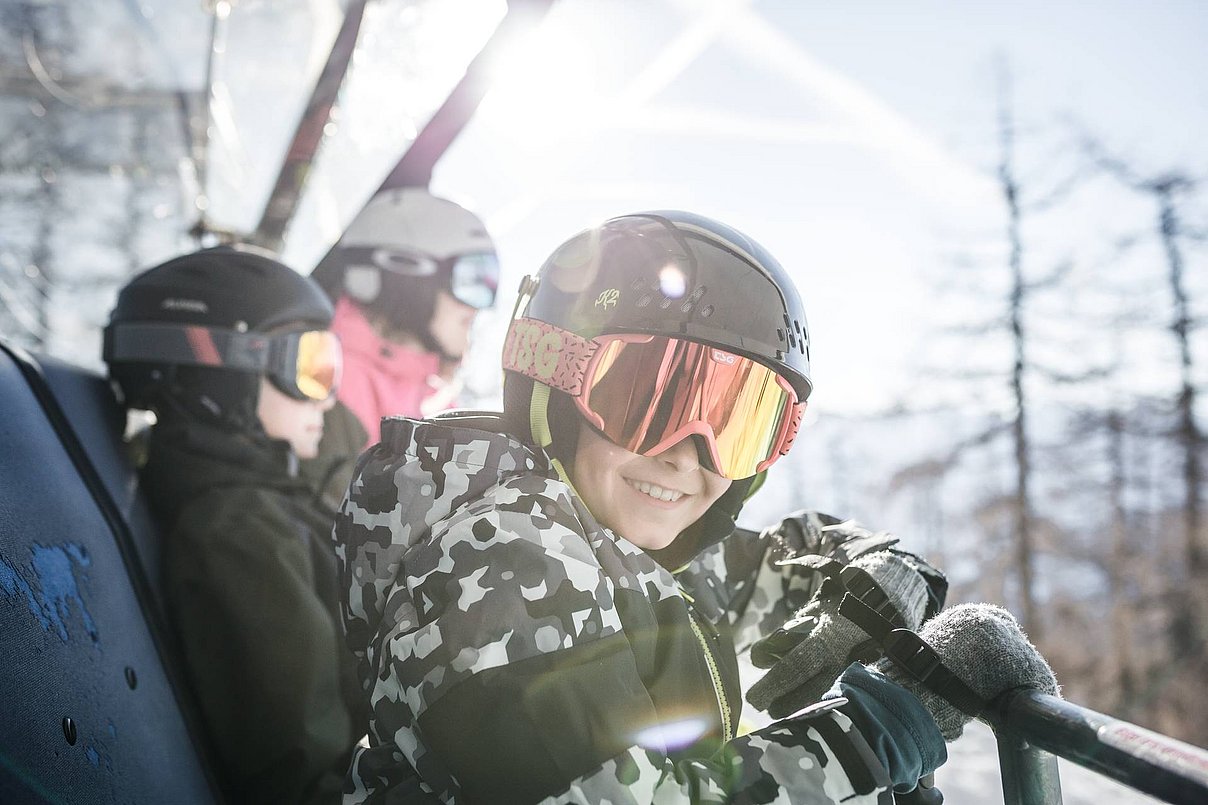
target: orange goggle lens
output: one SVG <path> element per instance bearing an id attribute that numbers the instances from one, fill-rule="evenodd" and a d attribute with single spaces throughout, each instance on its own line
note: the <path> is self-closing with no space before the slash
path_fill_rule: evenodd
<path id="1" fill-rule="evenodd" d="M 342 351 L 338 338 L 329 331 L 307 331 L 297 335 L 297 353 L 295 368 L 294 384 L 299 392 L 307 398 L 317 400 L 326 400 L 335 392 L 339 385 L 342 373 Z"/>
<path id="2" fill-rule="evenodd" d="M 747 478 L 768 467 L 792 442 L 800 412 L 795 394 L 788 382 L 766 366 L 749 359 L 705 345 L 673 338 L 650 336 L 607 336 L 596 339 L 601 345 L 585 375 L 582 393 L 576 400 L 583 414 L 614 443 L 633 453 L 655 455 L 690 435 L 701 436 L 717 473 L 729 479 Z"/>

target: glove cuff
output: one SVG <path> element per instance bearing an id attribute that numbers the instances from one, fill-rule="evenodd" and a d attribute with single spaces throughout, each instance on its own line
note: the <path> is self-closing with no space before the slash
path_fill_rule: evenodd
<path id="1" fill-rule="evenodd" d="M 948 702 L 970 717 L 975 717 L 984 710 L 988 702 L 945 665 L 936 650 L 916 633 L 908 629 L 893 628 L 893 624 L 855 596 L 849 594 L 844 596 L 839 608 L 840 614 L 850 620 L 871 636 L 884 650 L 886 657 L 877 667 L 884 668 L 883 663 L 889 662 L 900 671 L 896 676 L 903 681 L 912 680 Z"/>
<path id="2" fill-rule="evenodd" d="M 879 551 L 856 558 L 848 567 L 865 571 L 883 592 L 901 618 L 901 625 L 915 631 L 920 627 L 927 602 L 927 582 L 907 558 L 889 551 Z M 861 592 L 854 591 L 849 583 L 848 589 L 865 599 Z"/>

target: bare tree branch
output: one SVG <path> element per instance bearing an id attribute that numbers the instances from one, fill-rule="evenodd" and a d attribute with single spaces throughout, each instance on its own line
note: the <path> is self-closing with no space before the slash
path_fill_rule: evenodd
<path id="1" fill-rule="evenodd" d="M 1093 367 L 1080 372 L 1065 372 L 1044 365 L 1034 361 L 1032 367 L 1037 373 L 1054 383 L 1061 385 L 1079 385 L 1111 377 L 1117 370 L 1116 366 L 1105 366 Z"/>
<path id="2" fill-rule="evenodd" d="M 1060 262 L 1044 277 L 1027 282 L 1025 286 L 1027 291 L 1049 290 L 1059 285 L 1071 272 L 1075 264 L 1070 257 Z"/>

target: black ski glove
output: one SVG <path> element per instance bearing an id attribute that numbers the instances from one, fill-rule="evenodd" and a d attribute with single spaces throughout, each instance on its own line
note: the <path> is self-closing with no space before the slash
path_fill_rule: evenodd
<path id="1" fill-rule="evenodd" d="M 1013 616 L 1003 608 L 988 604 L 963 604 L 945 610 L 928 621 L 917 634 L 934 649 L 947 668 L 976 694 L 987 701 L 1004 692 L 1019 688 L 1030 688 L 1059 696 L 1057 680 L 1048 664 L 1028 639 Z M 916 694 L 935 720 L 945 740 L 952 741 L 961 735 L 964 727 L 974 716 L 960 709 L 888 659 L 881 659 L 873 667 Z"/>
<path id="2" fill-rule="evenodd" d="M 844 569 L 842 576 L 832 575 L 802 609 L 780 629 L 752 646 L 751 659 L 756 666 L 771 669 L 747 692 L 747 701 L 774 718 L 785 717 L 820 699 L 852 662 L 867 662 L 880 655 L 880 650 L 863 630 L 837 612 L 844 592 L 866 592 L 868 584 L 861 585 L 860 574 Z M 882 614 L 903 628 L 918 629 L 928 602 L 928 586 L 912 557 L 888 551 L 878 551 L 857 557 L 846 566 L 864 571 L 885 595 L 880 600 L 891 606 L 891 610 L 882 606 Z M 806 563 L 812 560 L 836 573 L 838 564 L 816 557 L 804 557 L 791 561 Z"/>

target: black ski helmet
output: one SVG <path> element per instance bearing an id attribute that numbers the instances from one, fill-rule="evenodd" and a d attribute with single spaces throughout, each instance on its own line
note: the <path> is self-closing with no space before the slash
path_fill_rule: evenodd
<path id="1" fill-rule="evenodd" d="M 573 236 L 555 251 L 535 276 L 524 278 L 511 328 L 522 318 L 542 321 L 587 339 L 609 334 L 663 335 L 708 344 L 764 364 L 786 379 L 803 403 L 812 391 L 809 332 L 804 308 L 795 286 L 777 260 L 756 242 L 729 226 L 706 217 L 682 211 L 653 211 L 620 216 Z M 567 396 L 514 371 L 504 371 L 504 409 L 510 428 L 546 449 L 560 466 L 572 458 L 578 416 Z M 730 490 L 698 524 L 693 550 L 722 537 L 732 529 L 738 509 L 758 476 L 733 483 Z"/>
<path id="2" fill-rule="evenodd" d="M 244 333 L 267 334 L 289 324 L 326 329 L 333 316 L 333 306 L 318 284 L 250 246 L 219 246 L 176 257 L 136 276 L 120 291 L 105 331 L 105 357 L 112 380 L 118 385 L 127 406 L 154 410 L 161 414 L 185 413 L 241 429 L 258 429 L 256 410 L 260 373 L 231 365 L 219 367 L 182 365 L 165 346 L 161 351 L 156 343 L 142 344 L 135 359 L 114 348 L 125 333 L 137 332 L 132 325 L 198 325 Z"/>
<path id="3" fill-rule="evenodd" d="M 787 378 L 802 402 L 811 394 L 809 331 L 804 308 L 795 286 L 777 260 L 755 241 L 723 223 L 689 212 L 656 210 L 617 217 L 576 235 L 557 248 L 535 276 L 524 278 L 512 326 L 522 317 L 546 322 L 585 338 L 618 333 L 657 335 L 688 339 L 751 358 Z M 505 371 L 505 387 L 531 385 L 529 378 Z"/>
<path id="4" fill-rule="evenodd" d="M 803 402 L 811 392 L 808 326 L 799 294 L 783 268 L 762 246 L 729 226 L 703 216 L 679 211 L 657 211 L 620 216 L 579 234 L 560 246 L 520 292 L 530 297 L 520 315 L 552 324 L 586 338 L 613 333 L 664 335 L 709 344 L 763 363 L 788 379 Z"/>

